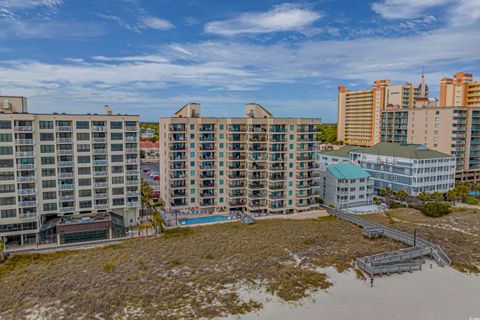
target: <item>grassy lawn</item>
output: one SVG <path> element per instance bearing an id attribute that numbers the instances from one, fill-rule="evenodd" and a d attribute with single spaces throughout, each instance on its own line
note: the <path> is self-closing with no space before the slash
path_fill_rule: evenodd
<path id="1" fill-rule="evenodd" d="M 438 218 L 433 218 L 427 217 L 415 209 L 404 208 L 391 210 L 385 215 L 379 215 L 377 214 L 365 216 L 365 218 L 390 226 L 395 229 L 411 233 L 416 229 L 419 237 L 438 245 L 446 252 L 453 262 L 453 267 L 462 272 L 467 272 L 480 273 L 480 210 L 454 208 L 452 214 Z"/>
<path id="2" fill-rule="evenodd" d="M 93 318 L 96 314 L 109 319 L 128 315 L 133 319 L 187 319 L 210 318 L 227 314 L 241 314 L 262 307 L 257 301 L 242 301 L 238 294 L 238 287 L 244 285 L 261 286 L 286 301 L 294 301 L 303 298 L 313 291 L 324 289 L 331 285 L 325 274 L 316 271 L 316 267 L 334 266 L 340 271 L 353 267 L 355 258 L 401 248 L 400 244 L 383 239 L 369 240 L 364 238 L 360 229 L 348 223 L 329 217 L 309 220 L 264 220 L 248 226 L 237 223 L 228 223 L 188 229 L 171 230 L 161 238 L 135 239 L 103 248 L 32 255 L 18 255 L 10 257 L 0 268 L 0 313 L 3 319 L 16 319 L 24 317 L 41 306 L 46 318 L 55 319 L 62 315 L 66 318 Z"/>

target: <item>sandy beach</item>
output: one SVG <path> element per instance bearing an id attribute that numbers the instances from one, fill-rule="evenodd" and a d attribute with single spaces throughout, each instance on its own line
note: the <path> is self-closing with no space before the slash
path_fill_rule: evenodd
<path id="1" fill-rule="evenodd" d="M 354 319 L 359 320 L 383 320 L 387 319 L 406 320 L 416 319 L 431 320 L 473 319 L 480 318 L 480 276 L 470 275 L 459 272 L 449 267 L 440 269 L 433 261 L 431 270 L 428 260 L 423 271 L 391 275 L 375 279 L 373 289 L 369 284 L 357 279 L 353 271 L 338 273 L 332 268 L 321 269 L 327 273 L 333 286 L 326 290 L 314 294 L 298 303 L 292 304 L 283 302 L 279 299 L 264 292 L 242 292 L 244 299 L 252 298 L 264 303 L 264 307 L 259 311 L 240 316 L 232 316 L 224 318 L 230 320 L 237 319 L 288 320 L 292 319 L 313 320 L 323 319 L 334 320 Z"/>

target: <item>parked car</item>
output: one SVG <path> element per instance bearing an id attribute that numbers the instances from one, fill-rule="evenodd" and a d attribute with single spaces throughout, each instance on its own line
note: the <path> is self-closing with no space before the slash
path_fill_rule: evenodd
<path id="1" fill-rule="evenodd" d="M 153 180 L 160 180 L 160 176 L 159 175 L 155 175 L 151 178 L 153 178 Z"/>
<path id="2" fill-rule="evenodd" d="M 150 169 L 146 168 L 144 168 L 143 171 L 145 173 L 147 173 L 151 171 Z"/>

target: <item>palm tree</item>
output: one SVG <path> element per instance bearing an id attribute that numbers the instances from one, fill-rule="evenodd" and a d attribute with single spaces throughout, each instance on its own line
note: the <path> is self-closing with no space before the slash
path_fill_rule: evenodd
<path id="1" fill-rule="evenodd" d="M 162 234 L 165 229 L 165 222 L 163 218 L 161 216 L 160 212 L 154 208 L 154 212 L 153 213 L 151 223 L 152 221 L 152 226 L 155 231 L 155 232 L 158 236 L 160 230 L 160 232 Z"/>
<path id="2" fill-rule="evenodd" d="M 5 258 L 4 257 L 4 251 L 6 247 L 6 238 L 4 237 L 0 237 L 0 258 L 2 262 L 3 262 Z"/>
<path id="3" fill-rule="evenodd" d="M 435 201 L 442 201 L 444 198 L 443 194 L 442 194 L 439 192 L 435 192 L 431 194 L 430 193 L 430 198 Z"/>
<path id="4" fill-rule="evenodd" d="M 151 186 L 148 183 L 148 182 L 142 179 L 141 184 L 141 198 L 142 212 L 142 216 L 146 207 L 151 207 L 151 203 L 150 202 L 153 194 L 153 190 Z"/>
<path id="5" fill-rule="evenodd" d="M 409 194 L 406 190 L 403 189 L 399 190 L 396 194 L 396 196 L 402 201 L 404 201 L 408 198 Z"/>
<path id="6" fill-rule="evenodd" d="M 421 201 L 425 202 L 431 199 L 429 198 L 431 197 L 429 193 L 425 192 L 420 192 L 422 193 L 419 193 L 418 197 Z"/>

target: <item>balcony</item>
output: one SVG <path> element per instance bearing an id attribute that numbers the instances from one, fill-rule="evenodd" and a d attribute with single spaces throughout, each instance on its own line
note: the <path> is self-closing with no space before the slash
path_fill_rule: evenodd
<path id="1" fill-rule="evenodd" d="M 215 181 L 213 180 L 207 180 L 200 182 L 200 188 L 206 189 L 211 188 L 215 188 Z"/>
<path id="2" fill-rule="evenodd" d="M 73 201 L 75 200 L 75 196 L 73 195 L 62 195 L 64 196 L 59 196 L 59 200 L 62 202 L 69 201 Z"/>
<path id="3" fill-rule="evenodd" d="M 130 159 L 126 159 L 125 162 L 128 164 L 139 164 L 139 159 L 137 158 L 131 159 L 133 158 L 128 158 Z"/>
<path id="4" fill-rule="evenodd" d="M 228 194 L 229 197 L 232 198 L 243 197 L 241 198 L 245 197 L 246 193 L 245 191 L 230 191 Z"/>
<path id="5" fill-rule="evenodd" d="M 246 203 L 245 199 L 233 199 L 228 202 L 228 205 L 232 207 L 236 207 L 245 206 L 246 204 Z"/>
<path id="6" fill-rule="evenodd" d="M 137 170 L 126 170 L 126 174 L 129 175 L 138 175 L 139 173 L 139 171 Z"/>
<path id="7" fill-rule="evenodd" d="M 19 207 L 36 207 L 38 203 L 37 201 L 19 201 L 18 204 Z"/>
<path id="8" fill-rule="evenodd" d="M 73 142 L 72 138 L 57 138 L 57 143 L 62 144 L 71 144 Z"/>
<path id="9" fill-rule="evenodd" d="M 22 158 L 23 157 L 33 157 L 35 156 L 35 152 L 33 151 L 25 151 L 21 152 L 17 152 L 15 153 L 16 157 Z"/>
<path id="10" fill-rule="evenodd" d="M 183 124 L 173 124 L 169 126 L 169 130 L 173 132 L 182 132 L 186 131 L 185 125 Z"/>
<path id="11" fill-rule="evenodd" d="M 175 143 L 170 143 L 170 151 L 185 151 L 186 149 L 185 142 L 173 142 Z"/>
<path id="12" fill-rule="evenodd" d="M 106 132 L 106 127 L 104 126 L 92 126 L 92 131 L 97 132 Z"/>
<path id="13" fill-rule="evenodd" d="M 70 132 L 72 131 L 72 127 L 70 126 L 57 126 L 56 129 L 57 131 L 66 132 Z"/>
<path id="14" fill-rule="evenodd" d="M 261 180 L 266 179 L 266 175 L 265 172 L 262 172 L 261 171 L 257 172 L 248 174 L 248 179 L 251 180 Z"/>
<path id="15" fill-rule="evenodd" d="M 109 208 L 109 205 L 107 204 L 97 204 L 99 205 L 95 205 L 94 208 L 97 210 L 105 210 Z"/>
<path id="16" fill-rule="evenodd" d="M 275 155 L 271 155 L 269 159 L 270 162 L 285 162 L 286 158 L 282 156 Z"/>
<path id="17" fill-rule="evenodd" d="M 274 164 L 271 164 L 268 169 L 270 171 L 284 171 L 288 168 L 282 164 L 278 163 Z"/>
<path id="18" fill-rule="evenodd" d="M 247 157 L 247 161 L 254 162 L 265 161 L 267 160 L 267 156 L 266 155 L 262 155 L 254 156 L 251 155 Z"/>
<path id="19" fill-rule="evenodd" d="M 127 191 L 126 193 L 127 197 L 134 197 L 140 195 L 140 192 L 138 191 Z"/>
<path id="20" fill-rule="evenodd" d="M 32 175 L 33 176 L 17 176 L 17 181 L 20 182 L 34 182 L 36 180 L 36 176 Z"/>
<path id="21" fill-rule="evenodd" d="M 181 162 L 180 164 L 171 164 L 170 166 L 170 170 L 185 170 L 186 168 L 185 162 Z"/>
<path id="22" fill-rule="evenodd" d="M 270 174 L 268 178 L 269 180 L 274 181 L 282 181 L 286 180 L 286 176 L 283 174 Z"/>
<path id="23" fill-rule="evenodd" d="M 214 135 L 212 134 L 207 134 L 209 135 L 204 134 L 202 135 L 201 135 L 199 140 L 202 141 L 206 141 L 204 142 L 211 141 L 216 141 L 216 139 Z"/>
<path id="24" fill-rule="evenodd" d="M 94 137 L 93 139 L 92 137 L 92 142 L 95 143 L 106 143 L 107 141 L 107 139 L 105 138 Z"/>
<path id="25" fill-rule="evenodd" d="M 137 132 L 138 128 L 137 126 L 126 126 L 125 129 L 125 131 L 133 132 Z"/>
<path id="26" fill-rule="evenodd" d="M 248 193 L 248 198 L 251 199 L 261 199 L 266 198 L 267 195 L 266 192 L 251 192 L 253 193 Z"/>
<path id="27" fill-rule="evenodd" d="M 172 190 L 174 191 L 170 192 L 170 197 L 173 198 L 182 198 L 186 197 L 186 191 L 184 190 Z"/>
<path id="28" fill-rule="evenodd" d="M 135 201 L 129 201 L 131 202 L 127 202 L 127 207 L 139 207 L 140 203 L 141 202 Z"/>
<path id="29" fill-rule="evenodd" d="M 203 124 L 199 126 L 199 130 L 202 132 L 214 132 L 215 130 L 215 125 L 213 124 Z"/>
<path id="30" fill-rule="evenodd" d="M 93 160 L 93 165 L 96 166 L 107 166 L 108 163 L 107 160 Z"/>
<path id="31" fill-rule="evenodd" d="M 126 148 L 126 153 L 138 153 L 139 151 L 139 149 L 137 148 Z"/>
<path id="32" fill-rule="evenodd" d="M 216 148 L 215 143 L 203 143 L 201 144 L 200 145 L 200 150 L 203 151 L 215 150 Z"/>
<path id="33" fill-rule="evenodd" d="M 236 181 L 231 181 L 228 183 L 228 187 L 231 188 L 245 188 L 245 182 L 243 181 L 234 180 Z"/>
<path id="34" fill-rule="evenodd" d="M 35 168 L 35 164 L 17 164 L 17 169 L 22 170 L 34 170 Z"/>
<path id="35" fill-rule="evenodd" d="M 238 172 L 234 173 L 232 172 L 228 174 L 228 178 L 231 179 L 244 179 L 246 176 L 245 172 Z"/>
<path id="36" fill-rule="evenodd" d="M 185 180 L 181 180 L 183 181 L 173 181 L 170 183 L 170 187 L 173 188 L 185 188 L 186 186 Z"/>
<path id="37" fill-rule="evenodd" d="M 285 188 L 285 183 L 283 182 L 279 182 L 271 183 L 270 181 L 268 188 L 268 189 L 273 190 L 284 190 Z"/>
<path id="38" fill-rule="evenodd" d="M 138 141 L 138 137 L 136 136 L 126 136 L 125 139 L 125 141 L 130 142 L 136 142 Z"/>
<path id="39" fill-rule="evenodd" d="M 314 160 L 312 154 L 307 155 L 301 154 L 302 155 L 298 155 L 297 158 L 298 161 L 310 161 Z"/>
<path id="40" fill-rule="evenodd" d="M 65 150 L 57 150 L 57 154 L 60 155 L 73 155 L 73 150 L 71 149 L 67 149 Z"/>
<path id="41" fill-rule="evenodd" d="M 108 176 L 108 172 L 106 171 L 95 171 L 93 174 L 94 177 L 106 177 Z"/>
<path id="42" fill-rule="evenodd" d="M 320 132 L 320 129 L 315 125 L 302 125 L 297 128 L 298 133 L 299 132 Z"/>
<path id="43" fill-rule="evenodd" d="M 32 139 L 15 139 L 15 143 L 18 145 L 32 145 L 34 144 L 34 140 Z"/>
<path id="44" fill-rule="evenodd" d="M 209 153 L 201 153 L 200 155 L 200 159 L 203 160 L 215 160 L 216 156 L 215 158 L 215 153 L 211 152 L 207 152 Z"/>
<path id="45" fill-rule="evenodd" d="M 311 192 L 307 192 L 303 191 L 304 192 L 296 192 L 296 197 L 299 198 L 307 198 L 312 197 L 312 193 Z"/>
<path id="46" fill-rule="evenodd" d="M 312 177 L 312 176 L 308 174 L 301 173 L 296 175 L 296 179 L 300 180 L 311 179 Z"/>
<path id="47" fill-rule="evenodd" d="M 61 190 L 73 190 L 75 189 L 75 185 L 73 184 L 60 184 L 59 186 L 58 184 L 58 189 Z"/>
<path id="48" fill-rule="evenodd" d="M 18 189 L 17 191 L 18 195 L 35 195 L 37 193 L 37 189 Z"/>
<path id="49" fill-rule="evenodd" d="M 183 179 L 181 180 L 185 179 L 186 175 L 184 173 L 180 174 L 172 174 L 171 172 L 170 177 L 172 179 Z"/>
<path id="50" fill-rule="evenodd" d="M 209 191 L 211 190 L 205 191 L 205 190 L 201 192 L 200 193 L 200 197 L 205 198 L 211 198 L 216 196 L 216 193 L 213 191 Z"/>
<path id="51" fill-rule="evenodd" d="M 216 204 L 215 199 L 202 199 L 200 202 L 200 206 L 205 207 L 215 206 Z"/>
<path id="52" fill-rule="evenodd" d="M 230 161 L 244 161 L 246 159 L 245 155 L 242 155 L 237 154 L 233 155 L 229 155 L 227 159 Z"/>
<path id="53" fill-rule="evenodd" d="M 14 129 L 17 132 L 32 132 L 34 131 L 32 126 L 15 126 Z"/>
<path id="54" fill-rule="evenodd" d="M 237 162 L 233 162 L 229 164 L 228 167 L 229 170 L 245 170 L 246 168 L 244 164 L 242 163 Z"/>
<path id="55" fill-rule="evenodd" d="M 107 150 L 105 149 L 93 149 L 93 154 L 96 155 L 103 155 L 107 154 Z"/>
<path id="56" fill-rule="evenodd" d="M 99 183 L 94 183 L 94 187 L 97 188 L 104 188 L 108 187 L 108 182 L 97 182 Z"/>
<path id="57" fill-rule="evenodd" d="M 200 174 L 200 179 L 214 179 L 216 176 L 215 171 L 206 171 Z"/>
<path id="58" fill-rule="evenodd" d="M 69 179 L 74 178 L 74 173 L 58 173 L 58 177 L 62 179 Z"/>
<path id="59" fill-rule="evenodd" d="M 236 124 L 233 124 L 229 125 L 229 131 L 232 132 L 246 132 L 247 128 L 246 125 Z"/>
<path id="60" fill-rule="evenodd" d="M 248 184 L 248 188 L 251 189 L 265 189 L 267 188 L 266 183 L 255 181 L 257 182 L 252 182 Z"/>
<path id="61" fill-rule="evenodd" d="M 72 167 L 73 165 L 73 161 L 58 161 L 58 167 Z"/>
<path id="62" fill-rule="evenodd" d="M 297 184 L 297 189 L 308 189 L 312 188 L 312 184 L 307 182 L 302 182 Z"/>
<path id="63" fill-rule="evenodd" d="M 35 212 L 29 212 L 25 213 L 20 213 L 19 215 L 19 219 L 35 219 L 37 217 L 37 213 Z"/>
<path id="64" fill-rule="evenodd" d="M 176 199 L 172 201 L 171 200 L 170 205 L 173 207 L 182 207 L 187 205 L 187 204 L 185 199 Z"/>
<path id="65" fill-rule="evenodd" d="M 95 193 L 94 195 L 94 199 L 107 199 L 109 197 L 108 193 Z"/>

